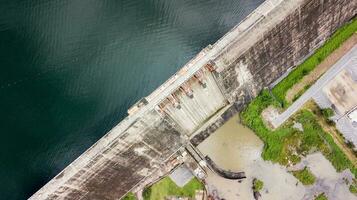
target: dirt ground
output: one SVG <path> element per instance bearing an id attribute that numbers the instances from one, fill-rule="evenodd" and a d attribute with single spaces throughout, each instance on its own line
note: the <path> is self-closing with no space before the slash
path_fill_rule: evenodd
<path id="1" fill-rule="evenodd" d="M 299 91 L 303 90 L 305 86 L 312 84 L 323 74 L 332 66 L 344 55 L 350 50 L 352 49 L 355 44 L 357 44 L 357 34 L 355 33 L 354 35 L 347 40 L 337 49 L 331 54 L 321 63 L 298 83 L 294 85 L 291 89 L 288 90 L 286 95 L 286 99 L 288 102 L 292 102 L 295 95 L 299 93 Z"/>
<path id="2" fill-rule="evenodd" d="M 280 114 L 278 109 L 271 105 L 270 106 L 264 109 L 261 114 L 263 120 L 266 126 L 270 128 L 270 129 L 274 129 L 274 127 L 272 123 L 273 120 Z"/>

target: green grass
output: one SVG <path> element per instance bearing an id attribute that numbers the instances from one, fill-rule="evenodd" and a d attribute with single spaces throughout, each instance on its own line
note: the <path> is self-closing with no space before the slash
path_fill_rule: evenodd
<path id="1" fill-rule="evenodd" d="M 202 184 L 198 179 L 194 178 L 182 188 L 178 187 L 169 177 L 166 177 L 161 180 L 148 188 L 144 189 L 143 196 L 145 200 L 163 200 L 166 198 L 164 197 L 172 196 L 189 197 L 193 198 L 195 194 L 196 190 L 200 190 L 204 189 Z"/>
<path id="2" fill-rule="evenodd" d="M 322 193 L 318 195 L 315 199 L 316 200 L 328 200 L 328 198 L 324 195 L 326 194 Z"/>
<path id="3" fill-rule="evenodd" d="M 311 173 L 307 167 L 305 167 L 305 168 L 301 170 L 293 171 L 292 174 L 304 185 L 313 185 L 315 183 L 316 179 L 316 177 Z"/>
<path id="4" fill-rule="evenodd" d="M 304 76 L 308 74 L 319 64 L 345 41 L 354 34 L 357 30 L 357 18 L 354 18 L 351 22 L 338 29 L 324 45 L 317 50 L 316 50 L 314 54 L 307 59 L 301 64 L 296 67 L 287 77 L 274 87 L 272 91 L 279 101 L 282 103 L 283 107 L 286 107 L 290 104 L 286 101 L 285 97 L 288 90 L 293 87 L 293 85 L 299 82 Z"/>
<path id="5" fill-rule="evenodd" d="M 271 130 L 266 127 L 261 117 L 262 111 L 270 105 L 278 106 L 279 104 L 268 91 L 264 90 L 257 98 L 255 98 L 241 114 L 242 123 L 252 129 L 264 143 L 262 157 L 264 160 L 268 160 L 279 163 L 282 165 L 295 164 L 301 161 L 301 156 L 305 156 L 310 153 L 316 151 L 320 151 L 331 163 L 338 172 L 348 168 L 357 178 L 357 169 L 353 166 L 351 162 L 334 142 L 332 137 L 322 129 L 316 118 L 318 116 L 307 110 L 301 110 L 282 126 L 275 130 Z M 304 129 L 303 133 L 296 129 L 292 128 L 293 121 L 301 123 Z"/>
<path id="6" fill-rule="evenodd" d="M 124 198 L 121 199 L 123 200 L 136 200 L 136 198 L 133 193 L 129 192 Z"/>
<path id="7" fill-rule="evenodd" d="M 253 190 L 256 192 L 258 192 L 263 189 L 264 184 L 263 181 L 262 181 L 258 179 L 254 179 L 253 182 Z"/>

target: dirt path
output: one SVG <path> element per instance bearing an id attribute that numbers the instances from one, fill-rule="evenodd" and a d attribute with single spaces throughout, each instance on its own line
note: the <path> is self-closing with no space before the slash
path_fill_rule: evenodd
<path id="1" fill-rule="evenodd" d="M 299 92 L 303 90 L 305 86 L 313 84 L 319 77 L 323 74 L 332 66 L 356 44 L 357 44 L 357 35 L 356 33 L 347 40 L 338 48 L 332 53 L 323 61 L 312 71 L 300 81 L 287 91 L 286 98 L 287 102 L 292 102 L 294 98 Z"/>
<path id="2" fill-rule="evenodd" d="M 339 131 L 335 128 L 337 127 L 329 125 L 323 117 L 316 117 L 320 125 L 326 133 L 330 134 L 336 144 L 344 153 L 356 168 L 357 166 L 357 159 L 352 150 L 352 149 L 349 148 L 344 141 L 344 139 L 340 136 Z M 310 101 L 305 104 L 305 108 L 317 113 L 319 110 L 318 106 L 315 102 L 311 101 Z"/>

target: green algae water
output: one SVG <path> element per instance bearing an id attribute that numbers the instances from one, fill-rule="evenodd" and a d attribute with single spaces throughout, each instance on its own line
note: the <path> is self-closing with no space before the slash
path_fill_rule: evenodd
<path id="1" fill-rule="evenodd" d="M 264 0 L 106 0 L 1 0 L 0 5 L 0 113 L 0 200 L 25 199 L 29 197 L 89 147 L 122 119 L 126 116 L 126 110 L 141 97 L 147 95 L 164 81 L 204 47 L 216 41 L 260 4 Z"/>

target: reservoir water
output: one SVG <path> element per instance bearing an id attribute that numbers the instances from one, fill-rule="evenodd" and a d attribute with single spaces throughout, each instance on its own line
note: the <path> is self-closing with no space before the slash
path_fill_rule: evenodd
<path id="1" fill-rule="evenodd" d="M 264 0 L 87 0 L 1 0 L 0 5 L 0 132 L 0 199 L 26 199 L 36 191 L 126 116 L 126 109 L 143 96 L 147 95 L 203 48 L 223 35 L 259 5 Z"/>

